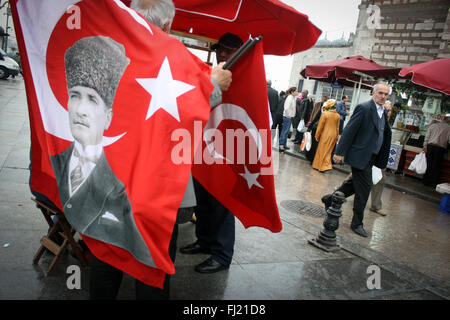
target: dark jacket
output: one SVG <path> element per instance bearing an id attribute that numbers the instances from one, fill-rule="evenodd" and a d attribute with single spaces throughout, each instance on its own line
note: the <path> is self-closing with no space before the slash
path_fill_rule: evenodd
<path id="1" fill-rule="evenodd" d="M 277 91 L 271 87 L 269 85 L 268 88 L 268 98 L 269 102 L 270 110 L 272 113 L 276 112 L 279 99 L 279 95 Z"/>
<path id="2" fill-rule="evenodd" d="M 313 102 L 306 98 L 305 99 L 302 103 L 303 103 L 302 113 L 301 114 L 300 119 L 304 119 L 305 123 L 305 125 L 309 121 L 313 107 Z"/>
<path id="3" fill-rule="evenodd" d="M 336 155 L 344 156 L 344 161 L 352 167 L 362 170 L 366 168 L 376 145 L 379 134 L 378 126 L 379 120 L 375 102 L 371 100 L 364 103 L 357 105 L 346 127 L 345 127 L 335 152 Z M 375 161 L 374 165 L 382 169 L 386 167 L 389 155 L 391 142 L 391 130 L 388 121 L 386 109 L 383 114 L 385 118 L 384 136 L 382 144 Z"/>
<path id="4" fill-rule="evenodd" d="M 131 204 L 127 195 L 124 184 L 116 177 L 111 169 L 103 152 L 95 167 L 81 186 L 70 197 L 69 186 L 69 165 L 74 145 L 73 143 L 68 149 L 61 153 L 51 157 L 51 163 L 55 174 L 61 201 L 66 218 L 75 230 L 87 236 L 119 247 L 128 251 L 139 261 L 150 266 L 155 266 L 149 250 L 135 223 L 132 212 Z"/>
<path id="5" fill-rule="evenodd" d="M 277 106 L 276 113 L 277 115 L 282 116 L 283 116 L 284 110 L 284 105 L 286 98 L 286 97 L 284 98 L 280 98 L 280 99 Z"/>

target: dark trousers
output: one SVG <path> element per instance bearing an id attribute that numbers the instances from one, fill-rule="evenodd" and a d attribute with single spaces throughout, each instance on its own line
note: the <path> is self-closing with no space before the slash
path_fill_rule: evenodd
<path id="1" fill-rule="evenodd" d="M 362 170 L 352 167 L 352 175 L 347 179 L 343 182 L 343 184 L 335 191 L 339 191 L 343 192 L 346 198 L 354 194 L 355 196 L 354 200 L 353 215 L 351 226 L 353 229 L 363 224 L 364 212 L 370 193 L 372 185 L 372 166 L 376 157 L 373 155 L 366 168 Z"/>
<path id="2" fill-rule="evenodd" d="M 114 300 L 117 296 L 123 276 L 123 272 L 120 270 L 100 260 L 93 256 L 90 268 L 90 287 L 89 291 L 91 300 Z M 135 282 L 135 292 L 137 300 L 168 300 L 170 296 L 170 275 L 166 274 L 163 289 L 147 285 L 136 279 Z M 169 255 L 173 262 L 175 262 L 176 250 L 176 244 L 178 236 L 178 225 L 175 224 L 171 240 L 169 246 Z"/>
<path id="3" fill-rule="evenodd" d="M 439 178 L 446 150 L 445 148 L 433 145 L 427 145 L 427 151 L 426 155 L 427 163 L 427 169 L 424 175 L 423 180 L 424 184 L 435 187 L 439 182 Z"/>
<path id="4" fill-rule="evenodd" d="M 235 235 L 235 218 L 233 214 L 216 199 L 194 178 L 194 185 L 197 202 L 195 213 L 197 219 L 196 224 L 196 234 L 198 244 L 203 248 L 210 250 L 212 259 L 221 264 L 227 266 L 231 264 L 234 251 Z"/>
<path id="5" fill-rule="evenodd" d="M 273 121 L 274 121 L 272 126 L 271 129 L 277 129 L 277 127 L 279 131 L 279 135 L 281 134 L 283 126 L 283 115 L 277 114 L 275 114 L 275 117 Z"/>
<path id="6" fill-rule="evenodd" d="M 339 135 L 340 135 L 342 134 L 345 120 L 345 117 L 344 119 L 340 119 L 339 128 Z"/>
<path id="7" fill-rule="evenodd" d="M 301 142 L 303 139 L 304 133 L 299 131 L 296 131 L 296 133 L 294 141 L 299 142 Z"/>

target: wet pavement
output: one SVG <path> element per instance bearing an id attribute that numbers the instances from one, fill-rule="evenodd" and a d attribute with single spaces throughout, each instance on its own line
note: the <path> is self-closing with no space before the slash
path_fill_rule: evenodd
<path id="1" fill-rule="evenodd" d="M 256 227 L 245 229 L 237 219 L 235 252 L 230 270 L 208 275 L 196 273 L 192 267 L 207 258 L 207 255 L 184 255 L 178 252 L 175 263 L 176 272 L 171 281 L 171 300 L 307 300 L 318 299 L 365 300 L 369 299 L 408 300 L 450 299 L 450 252 L 449 248 L 450 216 L 439 212 L 440 195 L 420 185 L 420 181 L 410 177 L 390 176 L 382 196 L 383 208 L 389 213 L 385 218 L 366 209 L 364 223 L 369 238 L 361 238 L 350 230 L 353 200 L 349 198 L 343 205 L 343 214 L 337 234 L 341 250 L 330 254 L 307 243 L 322 230 L 323 217 L 306 214 L 287 205 L 289 201 L 301 201 L 313 207 L 321 205 L 321 196 L 334 190 L 346 176 L 345 167 L 323 173 L 314 170 L 301 154 L 280 154 L 274 152 L 279 169 L 275 177 L 276 190 L 283 230 L 278 234 Z M 22 300 L 49 299 L 83 300 L 88 298 L 89 267 L 81 267 L 81 289 L 68 289 L 66 267 L 80 263 L 68 253 L 64 256 L 51 275 L 45 275 L 52 256 L 46 253 L 37 265 L 32 264 L 33 257 L 39 247 L 40 238 L 47 232 L 47 223 L 32 202 L 28 184 L 30 135 L 27 107 L 23 79 L 0 81 L 0 299 L 18 299 Z M 189 222 L 180 226 L 178 248 L 194 241 L 194 225 Z M 125 300 L 134 299 L 134 280 L 125 275 L 118 298 Z M 369 266 L 380 267 L 381 289 L 369 289 L 367 285 L 370 275 Z"/>

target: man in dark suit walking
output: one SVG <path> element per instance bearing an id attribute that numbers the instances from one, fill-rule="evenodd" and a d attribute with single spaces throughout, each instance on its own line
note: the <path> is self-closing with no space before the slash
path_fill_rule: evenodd
<path id="1" fill-rule="evenodd" d="M 350 165 L 352 170 L 352 176 L 344 181 L 343 183 L 336 191 L 343 192 L 346 198 L 354 194 L 355 195 L 351 228 L 355 233 L 363 237 L 367 237 L 367 234 L 363 227 L 364 210 L 369 196 L 372 185 L 372 164 L 381 169 L 386 167 L 390 150 L 391 138 L 391 130 L 389 125 L 387 113 L 383 106 L 390 92 L 389 84 L 379 83 L 373 87 L 373 99 L 361 104 L 357 105 L 347 125 L 344 129 L 333 158 L 334 162 L 337 163 L 344 161 Z M 328 194 L 321 198 L 327 209 L 331 204 L 332 195 Z"/>

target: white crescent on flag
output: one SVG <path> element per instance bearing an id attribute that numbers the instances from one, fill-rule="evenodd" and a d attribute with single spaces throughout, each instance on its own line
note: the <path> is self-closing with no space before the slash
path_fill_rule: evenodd
<path id="1" fill-rule="evenodd" d="M 224 103 L 219 105 L 212 110 L 208 121 L 204 129 L 204 136 L 203 138 L 209 151 L 212 156 L 216 158 L 221 158 L 230 161 L 218 153 L 216 151 L 214 147 L 214 141 L 212 140 L 212 136 L 210 136 L 211 131 L 208 129 L 217 129 L 221 122 L 225 120 L 234 120 L 239 122 L 243 124 L 253 138 L 256 144 L 257 148 L 258 160 L 260 159 L 262 151 L 262 139 L 259 133 L 258 129 L 246 111 L 240 106 L 228 103 Z"/>
<path id="2" fill-rule="evenodd" d="M 81 1 L 73 0 L 51 0 L 47 1 L 25 0 L 20 0 L 17 4 L 17 8 L 19 15 L 30 19 L 30 23 L 22 23 L 21 26 L 27 51 L 32 77 L 36 90 L 36 94 L 45 131 L 61 139 L 69 141 L 75 141 L 70 130 L 69 118 L 66 110 L 57 100 L 49 84 L 46 66 L 46 53 L 50 37 L 56 25 L 67 9 Z M 139 23 L 143 25 L 153 34 L 150 28 L 140 16 L 134 11 L 126 7 L 119 0 L 114 2 L 121 8 L 125 10 Z M 114 143 L 127 133 L 113 137 L 103 137 L 103 145 L 107 146 Z M 46 18 L 42 23 L 42 17 Z"/>

